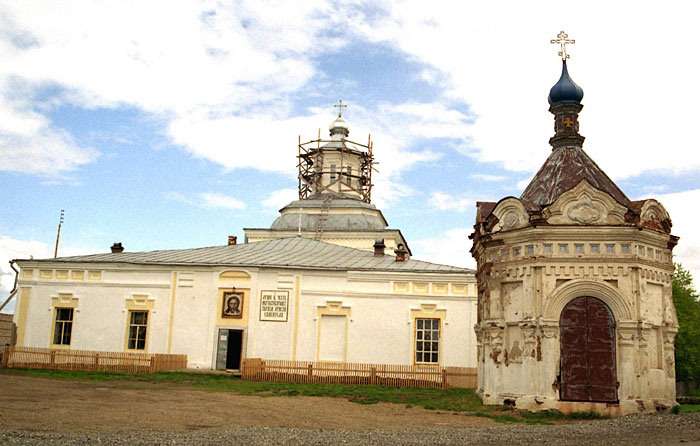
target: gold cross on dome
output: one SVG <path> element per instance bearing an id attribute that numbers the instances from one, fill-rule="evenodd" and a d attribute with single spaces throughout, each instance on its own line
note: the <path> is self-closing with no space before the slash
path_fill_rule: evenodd
<path id="1" fill-rule="evenodd" d="M 343 103 L 342 98 L 340 101 L 339 99 L 339 104 L 332 105 L 335 107 L 339 108 L 339 117 L 342 117 L 342 109 L 343 107 L 347 108 L 347 105 L 343 105 Z"/>
<path id="2" fill-rule="evenodd" d="M 575 44 L 575 39 L 568 39 L 568 34 L 562 31 L 557 35 L 558 39 L 552 39 L 550 44 L 560 44 L 561 49 L 558 53 L 559 56 L 561 56 L 563 61 L 566 61 L 570 56 L 566 52 L 566 44 Z"/>
<path id="3" fill-rule="evenodd" d="M 564 120 L 563 123 L 568 127 L 569 127 L 575 122 L 573 121 L 572 121 L 570 117 L 567 116 Z"/>

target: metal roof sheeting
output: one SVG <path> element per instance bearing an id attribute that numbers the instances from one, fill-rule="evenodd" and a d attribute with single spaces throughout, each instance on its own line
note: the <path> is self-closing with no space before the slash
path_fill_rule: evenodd
<path id="1" fill-rule="evenodd" d="M 154 264 L 248 266 L 337 270 L 357 270 L 403 272 L 457 273 L 474 273 L 474 270 L 410 259 L 398 263 L 393 255 L 377 256 L 372 252 L 355 249 L 299 237 L 288 238 L 242 244 L 189 249 L 165 250 L 138 252 L 111 253 L 31 260 L 41 262 Z"/>

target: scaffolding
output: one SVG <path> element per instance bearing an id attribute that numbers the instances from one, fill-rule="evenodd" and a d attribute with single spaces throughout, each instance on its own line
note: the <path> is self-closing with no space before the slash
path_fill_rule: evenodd
<path id="1" fill-rule="evenodd" d="M 362 201 L 371 203 L 372 175 L 374 160 L 372 153 L 373 142 L 370 134 L 366 145 L 345 139 L 337 140 L 321 140 L 319 128 L 318 138 L 302 143 L 300 135 L 298 144 L 299 194 L 299 200 L 320 198 L 322 195 L 337 198 L 344 198 L 346 193 L 359 195 Z M 339 171 L 324 170 L 324 155 L 331 152 L 340 154 L 341 159 Z M 351 173 L 345 167 L 345 156 L 357 157 L 360 162 L 359 172 Z M 323 175 L 336 176 L 327 184 L 323 184 Z"/>

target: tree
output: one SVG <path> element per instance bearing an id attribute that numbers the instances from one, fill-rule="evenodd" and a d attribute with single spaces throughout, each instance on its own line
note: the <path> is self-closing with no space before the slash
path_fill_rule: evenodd
<path id="1" fill-rule="evenodd" d="M 700 381 L 700 299 L 696 291 L 692 286 L 692 275 L 680 265 L 676 263 L 676 269 L 673 277 L 672 288 L 672 293 L 678 319 L 679 329 L 675 344 L 676 368 L 676 379 L 680 381 Z"/>

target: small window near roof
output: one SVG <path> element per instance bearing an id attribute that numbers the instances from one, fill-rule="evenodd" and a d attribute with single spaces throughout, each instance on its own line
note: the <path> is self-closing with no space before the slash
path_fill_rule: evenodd
<path id="1" fill-rule="evenodd" d="M 575 252 L 578 253 L 582 253 L 584 252 L 584 248 L 583 244 L 575 244 Z"/>
<path id="2" fill-rule="evenodd" d="M 625 254 L 629 254 L 630 252 L 630 245 L 626 244 L 622 244 L 624 245 L 621 245 L 621 252 Z"/>
<path id="3" fill-rule="evenodd" d="M 568 253 L 568 245 L 566 244 L 560 244 L 559 247 L 559 252 L 562 253 Z"/>
<path id="4" fill-rule="evenodd" d="M 529 254 L 534 254 L 534 245 L 527 245 L 526 248 L 526 253 Z"/>
<path id="5" fill-rule="evenodd" d="M 606 253 L 614 253 L 615 249 L 614 250 L 615 245 L 613 244 L 606 244 Z"/>
<path id="6" fill-rule="evenodd" d="M 552 253 L 552 244 L 544 244 L 544 252 L 547 253 Z"/>
<path id="7" fill-rule="evenodd" d="M 591 243 L 590 248 L 591 253 L 599 253 L 600 251 L 599 245 L 597 244 L 592 244 Z"/>

